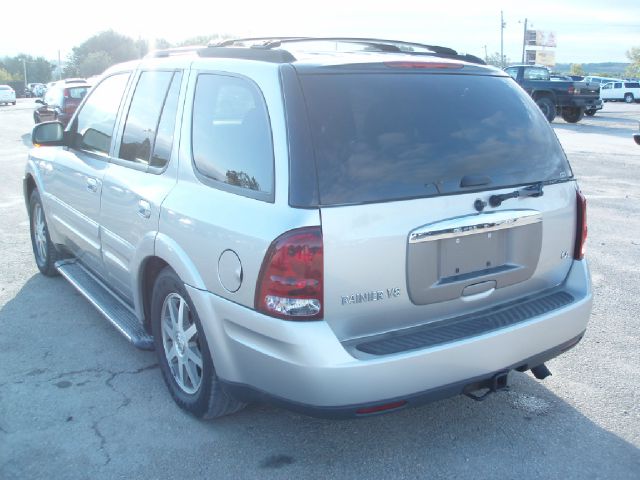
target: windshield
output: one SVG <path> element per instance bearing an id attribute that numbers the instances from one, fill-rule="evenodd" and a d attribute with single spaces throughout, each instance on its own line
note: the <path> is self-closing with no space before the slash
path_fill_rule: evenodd
<path id="1" fill-rule="evenodd" d="M 301 80 L 309 116 L 318 177 L 320 204 L 325 205 L 349 204 L 440 195 L 482 189 L 487 189 L 570 178 L 572 174 L 564 153 L 547 121 L 536 106 L 511 78 L 463 75 L 401 74 L 383 74 L 301 75 Z M 460 186 L 464 177 L 483 178 L 472 188 Z"/>

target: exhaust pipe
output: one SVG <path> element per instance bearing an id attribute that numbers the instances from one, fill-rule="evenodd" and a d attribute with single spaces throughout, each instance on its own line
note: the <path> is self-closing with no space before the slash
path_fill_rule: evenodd
<path id="1" fill-rule="evenodd" d="M 549 376 L 553 375 L 552 374 L 549 369 L 548 369 L 544 363 L 540 364 L 540 365 L 533 367 L 530 369 L 535 378 L 539 380 L 542 380 Z"/>

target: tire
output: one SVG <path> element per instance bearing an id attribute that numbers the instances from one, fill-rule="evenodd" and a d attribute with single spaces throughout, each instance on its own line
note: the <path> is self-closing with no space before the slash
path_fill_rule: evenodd
<path id="1" fill-rule="evenodd" d="M 539 97 L 536 101 L 536 103 L 544 115 L 551 124 L 555 118 L 557 113 L 555 103 L 548 97 Z"/>
<path id="2" fill-rule="evenodd" d="M 585 110 L 584 114 L 590 117 L 592 117 L 596 114 L 596 110 L 595 109 L 591 109 L 589 110 Z"/>
<path id="3" fill-rule="evenodd" d="M 59 255 L 55 247 L 50 238 L 44 210 L 38 190 L 34 189 L 30 196 L 29 204 L 30 235 L 35 261 L 40 272 L 46 276 L 53 277 L 59 274 L 55 267 L 55 263 L 58 259 Z"/>
<path id="4" fill-rule="evenodd" d="M 580 121 L 584 117 L 585 109 L 578 107 L 566 107 L 562 109 L 562 117 L 566 122 L 571 123 L 576 123 Z"/>
<path id="5" fill-rule="evenodd" d="M 634 98 L 633 94 L 629 93 L 626 93 L 624 97 L 624 101 L 627 103 L 632 103 L 634 102 Z"/>
<path id="6" fill-rule="evenodd" d="M 227 394 L 217 376 L 210 351 L 204 335 L 204 331 L 194 306 L 190 299 L 182 281 L 170 267 L 165 267 L 159 274 L 154 284 L 151 302 L 151 323 L 158 360 L 164 380 L 175 402 L 183 409 L 199 418 L 214 418 L 237 412 L 246 405 Z"/>

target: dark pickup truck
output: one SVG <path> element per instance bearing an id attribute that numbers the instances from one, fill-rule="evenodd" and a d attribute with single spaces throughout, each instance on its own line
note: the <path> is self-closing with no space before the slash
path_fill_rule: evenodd
<path id="1" fill-rule="evenodd" d="M 596 111 L 602 108 L 602 102 L 599 97 L 599 87 L 595 85 L 590 86 L 584 82 L 562 81 L 551 81 L 548 69 L 540 66 L 524 65 L 514 65 L 504 69 L 535 101 L 549 121 L 552 122 L 558 112 L 566 122 L 575 123 L 581 120 L 585 113 L 590 116 L 594 115 Z"/>

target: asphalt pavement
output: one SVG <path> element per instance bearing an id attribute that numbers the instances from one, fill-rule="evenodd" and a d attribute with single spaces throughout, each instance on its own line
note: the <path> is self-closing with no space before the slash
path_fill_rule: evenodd
<path id="1" fill-rule="evenodd" d="M 640 479 L 640 196 L 640 146 L 634 145 L 630 134 L 639 130 L 640 104 L 606 103 L 603 111 L 574 125 L 558 119 L 553 124 L 588 200 L 588 256 L 592 271 L 595 296 L 593 314 L 585 338 L 577 347 L 547 364 L 554 374 L 540 383 L 528 373 L 511 374 L 511 387 L 480 402 L 458 397 L 391 414 L 356 420 L 318 420 L 265 405 L 253 405 L 237 414 L 212 421 L 199 421 L 178 409 L 163 384 L 154 353 L 135 349 L 63 279 L 40 276 L 33 261 L 22 189 L 22 174 L 31 136 L 33 100 L 21 98 L 16 106 L 0 106 L 0 479 L 222 478 L 374 479 L 378 478 L 465 479 Z"/>

